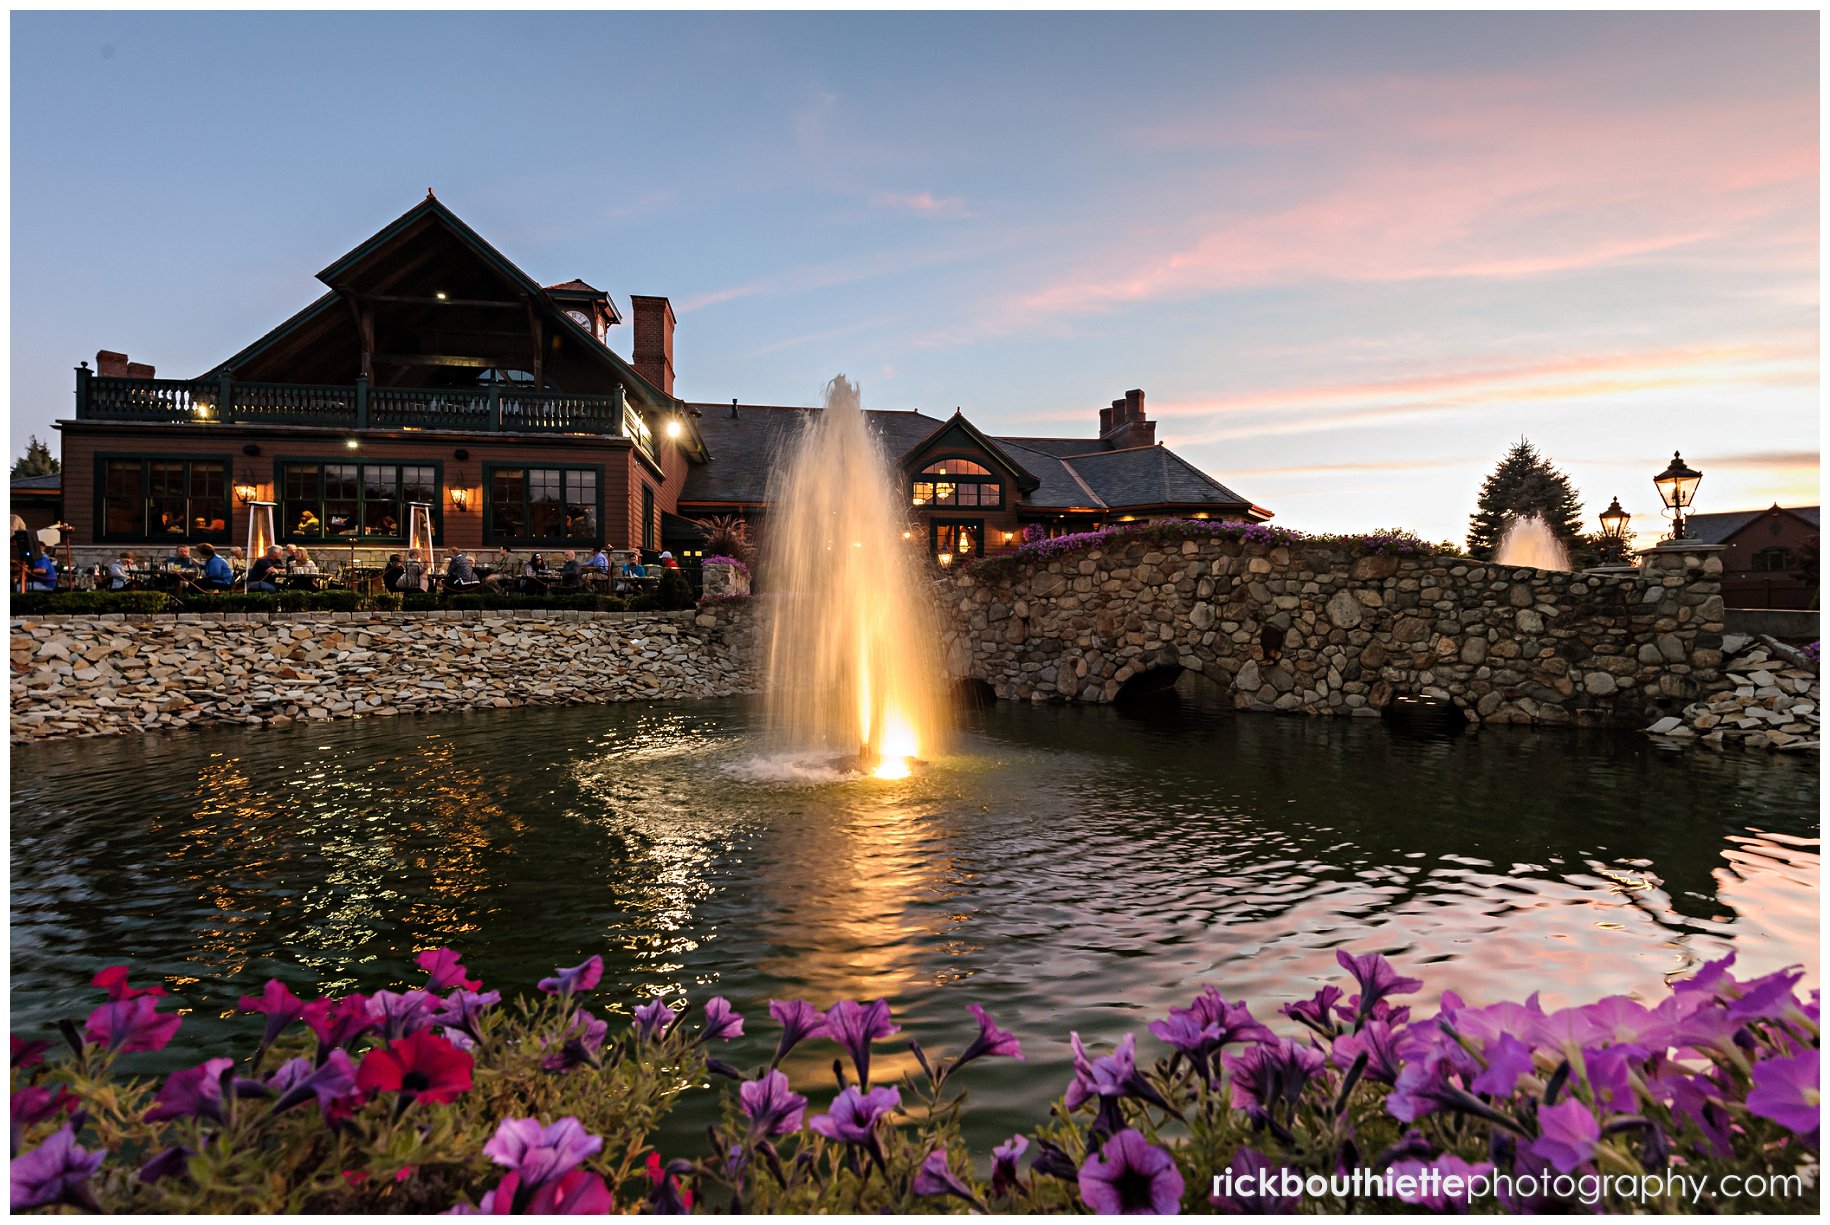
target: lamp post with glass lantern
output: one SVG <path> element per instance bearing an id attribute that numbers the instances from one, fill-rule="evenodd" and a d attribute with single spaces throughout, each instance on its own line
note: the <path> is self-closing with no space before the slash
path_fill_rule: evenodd
<path id="1" fill-rule="evenodd" d="M 1663 503 L 1672 513 L 1673 521 L 1672 540 L 1685 540 L 1685 520 L 1703 473 L 1686 466 L 1678 452 L 1674 451 L 1673 459 L 1666 469 L 1653 479 Z"/>

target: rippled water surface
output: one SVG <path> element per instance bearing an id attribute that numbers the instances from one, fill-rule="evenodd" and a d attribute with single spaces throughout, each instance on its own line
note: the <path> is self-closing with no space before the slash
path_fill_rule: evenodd
<path id="1" fill-rule="evenodd" d="M 94 1006 L 88 976 L 121 960 L 165 983 L 196 1018 L 169 1059 L 194 1059 L 240 991 L 267 977 L 367 991 L 410 978 L 413 950 L 448 943 L 492 986 L 515 986 L 602 951 L 605 1002 L 665 992 L 723 993 L 752 1016 L 756 1060 L 774 1040 L 763 1007 L 772 996 L 891 998 L 900 1022 L 926 1045 L 955 1050 L 974 1032 L 963 1005 L 983 1001 L 1031 1054 L 1027 1065 L 980 1070 L 986 1134 L 1039 1113 L 1067 1082 L 1067 1031 L 1111 1041 L 1213 982 L 1267 1014 L 1337 974 L 1333 949 L 1383 950 L 1475 1002 L 1541 991 L 1551 1005 L 1619 991 L 1655 997 L 1664 979 L 1732 948 L 1752 972 L 1804 961 L 1816 986 L 1819 859 L 1817 762 L 1663 751 L 1637 736 L 1494 729 L 1453 740 L 1406 739 L 1377 722 L 1238 715 L 1188 698 L 1147 712 L 1005 705 L 971 716 L 955 750 L 906 782 L 797 779 L 756 760 L 747 707 L 737 702 L 543 710 L 55 743 L 13 749 L 11 960 L 13 1029 L 36 1029 Z"/>

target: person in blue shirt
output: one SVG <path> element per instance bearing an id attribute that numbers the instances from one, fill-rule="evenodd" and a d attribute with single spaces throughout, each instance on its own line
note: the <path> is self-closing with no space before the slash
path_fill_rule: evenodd
<path id="1" fill-rule="evenodd" d="M 271 546 L 253 564 L 248 573 L 247 591 L 253 592 L 274 593 L 279 589 L 273 579 L 274 571 L 283 571 L 284 554 L 278 546 Z M 207 579 L 209 572 L 207 567 L 205 573 Z"/>
<path id="2" fill-rule="evenodd" d="M 234 586 L 234 576 L 227 560 L 217 554 L 213 546 L 207 542 L 199 545 L 197 551 L 204 557 L 200 588 L 207 591 L 229 591 Z"/>
<path id="3" fill-rule="evenodd" d="M 28 591 L 43 592 L 53 592 L 57 590 L 57 567 L 49 551 L 39 550 L 30 563 L 27 586 Z"/>
<path id="4" fill-rule="evenodd" d="M 587 568 L 599 571 L 606 575 L 610 572 L 610 561 L 604 548 L 599 546 L 586 563 Z"/>

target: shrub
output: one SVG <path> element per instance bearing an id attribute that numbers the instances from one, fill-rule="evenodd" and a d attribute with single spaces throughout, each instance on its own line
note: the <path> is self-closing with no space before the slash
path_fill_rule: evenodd
<path id="1" fill-rule="evenodd" d="M 173 597 L 167 593 L 146 591 L 73 591 L 67 592 L 13 593 L 11 599 L 12 615 L 92 615 L 112 613 L 159 613 L 171 611 L 177 606 Z"/>
<path id="2" fill-rule="evenodd" d="M 696 601 L 691 586 L 682 571 L 672 568 L 664 568 L 655 595 L 658 608 L 664 610 L 679 610 L 692 607 Z"/>
<path id="3" fill-rule="evenodd" d="M 279 611 L 281 607 L 281 596 L 276 593 L 248 592 L 226 592 L 222 593 L 185 593 L 178 604 L 182 611 L 202 613 L 268 613 Z"/>
<path id="4" fill-rule="evenodd" d="M 759 1034 L 721 997 L 692 1014 L 659 998 L 637 1007 L 619 1034 L 583 1006 L 603 975 L 598 956 L 539 982 L 544 995 L 503 1004 L 444 949 L 419 954 L 425 985 L 302 1002 L 276 979 L 240 1005 L 267 1018 L 251 1059 L 222 1055 L 154 1082 L 117 1073 L 118 1054 L 165 1048 L 182 1019 L 160 1009 L 162 989 L 128 987 L 126 966 L 101 971 L 93 982 L 109 994 L 83 1025 L 59 1022 L 73 1056 L 47 1063 L 49 1042 L 13 1039 L 13 1209 L 60 1205 L 115 1212 L 578 1211 L 903 1213 L 939 1209 L 1009 1212 L 1360 1211 L 1465 1207 L 1468 1182 L 1486 1180 L 1473 1205 L 1510 1211 L 1811 1210 L 1819 1161 L 1819 1012 L 1795 993 L 1800 967 L 1739 982 L 1729 958 L 1707 965 L 1651 1008 L 1621 996 L 1547 1013 L 1532 1000 L 1471 1007 L 1450 991 L 1427 1019 L 1395 1000 L 1423 988 L 1376 954 L 1336 954 L 1355 994 L 1332 985 L 1282 1009 L 1281 1035 L 1212 987 L 1147 1027 L 1163 1053 L 1140 1056 L 1132 1033 L 1109 1052 L 1091 1051 L 1073 1034 L 1074 1075 L 1048 1116 L 991 1150 L 988 1177 L 961 1144 L 964 1069 L 983 1059 L 1023 1059 L 1021 1043 L 973 1003 L 974 1036 L 952 1057 L 908 1043 L 917 1065 L 894 1085 L 873 1079 L 872 1046 L 898 1034 L 888 1003 L 841 1001 L 822 1014 L 802 1001 L 770 1001 L 780 1033 Z M 703 1156 L 650 1152 L 661 1120 L 681 1094 L 706 1085 L 725 1078 Z M 791 1082 L 781 1063 L 802 1042 L 828 1043 L 840 1091 Z M 1708 1190 L 1698 1199 L 1673 1193 L 1671 1171 Z M 1727 1173 L 1745 1176 L 1735 1197 L 1721 1185 Z"/>
<path id="5" fill-rule="evenodd" d="M 722 515 L 694 521 L 706 534 L 705 551 L 708 555 L 705 560 L 731 559 L 740 562 L 746 561 L 752 555 L 752 546 L 749 538 L 747 521 L 738 515 Z"/>

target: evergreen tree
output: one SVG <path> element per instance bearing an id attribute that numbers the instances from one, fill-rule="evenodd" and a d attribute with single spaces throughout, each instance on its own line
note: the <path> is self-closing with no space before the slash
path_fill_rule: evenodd
<path id="1" fill-rule="evenodd" d="M 1584 549 L 1581 521 L 1581 503 L 1566 474 L 1555 468 L 1523 437 L 1509 451 L 1482 486 L 1476 513 L 1472 516 L 1468 540 L 1469 555 L 1480 560 L 1490 560 L 1499 541 L 1514 518 L 1535 514 L 1551 528 L 1573 557 Z"/>
<path id="2" fill-rule="evenodd" d="M 35 435 L 30 436 L 24 456 L 16 461 L 12 469 L 12 477 L 16 479 L 22 477 L 58 474 L 61 470 L 61 463 Z"/>

